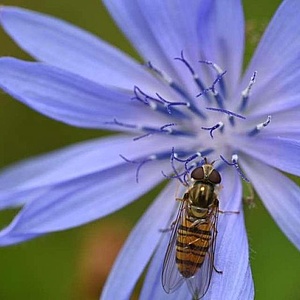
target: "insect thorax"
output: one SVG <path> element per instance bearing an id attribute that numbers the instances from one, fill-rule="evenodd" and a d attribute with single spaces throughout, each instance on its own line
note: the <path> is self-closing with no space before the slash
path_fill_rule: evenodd
<path id="1" fill-rule="evenodd" d="M 210 208 L 214 202 L 216 198 L 216 196 L 214 190 L 214 185 L 210 183 L 205 183 L 197 181 L 194 185 L 188 192 L 186 196 L 187 200 L 187 212 L 188 216 L 196 218 L 204 218 L 209 214 Z"/>

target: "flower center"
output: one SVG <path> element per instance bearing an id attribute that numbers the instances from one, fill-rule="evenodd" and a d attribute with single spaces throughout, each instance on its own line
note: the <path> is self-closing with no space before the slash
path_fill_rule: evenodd
<path id="1" fill-rule="evenodd" d="M 174 174 L 170 176 L 163 173 L 165 177 L 177 178 L 185 184 L 187 174 L 194 168 L 202 164 L 207 155 L 211 155 L 217 161 L 216 168 L 227 166 L 234 167 L 243 179 L 248 181 L 238 165 L 239 157 L 234 143 L 236 135 L 242 135 L 250 138 L 254 137 L 271 122 L 271 116 L 267 116 L 257 124 L 253 124 L 247 120 L 247 110 L 251 96 L 251 92 L 257 77 L 257 72 L 254 72 L 247 86 L 241 91 L 239 103 L 234 103 L 228 94 L 225 76 L 230 76 L 216 64 L 210 61 L 199 61 L 205 68 L 209 68 L 209 72 L 212 76 L 211 83 L 207 86 L 181 52 L 181 56 L 174 59 L 184 64 L 191 75 L 193 81 L 199 91 L 197 95 L 192 95 L 182 86 L 174 81 L 166 74 L 156 68 L 149 62 L 147 68 L 176 95 L 176 99 L 167 99 L 158 93 L 152 96 L 147 93 L 140 87 L 134 85 L 132 100 L 137 101 L 160 114 L 167 118 L 171 121 L 157 127 L 144 126 L 133 124 L 127 124 L 115 119 L 109 123 L 128 128 L 141 133 L 134 141 L 156 134 L 161 134 L 176 138 L 185 138 L 185 141 L 180 149 L 175 149 L 172 145 L 170 150 L 162 153 L 153 152 L 153 155 L 134 161 L 121 156 L 126 162 L 137 164 L 137 182 L 140 169 L 145 163 L 156 160 L 169 158 Z M 231 107 L 238 108 L 235 112 Z M 186 138 L 190 139 L 188 144 Z"/>

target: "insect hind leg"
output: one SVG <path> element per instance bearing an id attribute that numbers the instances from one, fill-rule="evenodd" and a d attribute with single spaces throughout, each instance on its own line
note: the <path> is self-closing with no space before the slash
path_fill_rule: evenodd
<path id="1" fill-rule="evenodd" d="M 219 213 L 224 214 L 238 214 L 241 212 L 239 211 L 228 211 L 218 210 Z"/>
<path id="2" fill-rule="evenodd" d="M 174 228 L 176 221 L 173 221 L 171 224 L 171 226 L 163 229 L 159 229 L 159 232 L 164 233 L 172 231 Z"/>
<path id="3" fill-rule="evenodd" d="M 223 274 L 223 271 L 217 269 L 215 265 L 213 265 L 213 268 L 215 272 L 219 274 Z"/>
<path id="4" fill-rule="evenodd" d="M 222 270 L 218 270 L 216 266 L 213 264 L 213 268 L 215 272 L 219 274 L 223 274 L 223 271 Z M 212 254 L 208 253 L 209 256 L 212 256 L 210 255 Z"/>

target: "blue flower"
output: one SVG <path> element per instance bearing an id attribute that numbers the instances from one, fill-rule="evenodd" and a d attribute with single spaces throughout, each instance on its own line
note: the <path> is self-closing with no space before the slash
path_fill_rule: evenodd
<path id="1" fill-rule="evenodd" d="M 0 58 L 0 88 L 18 100 L 47 116 L 74 126 L 120 131 L 121 134 L 82 143 L 19 163 L 5 170 L 0 177 L 0 205 L 2 209 L 19 206 L 24 206 L 11 224 L 0 232 L 0 245 L 9 245 L 22 242 L 52 232 L 66 229 L 92 221 L 120 209 L 141 196 L 167 177 L 174 177 L 146 212 L 133 230 L 119 256 L 105 286 L 101 299 L 128 299 L 136 283 L 146 266 L 150 262 L 140 299 L 189 299 L 189 292 L 185 284 L 174 294 L 167 295 L 163 290 L 160 281 L 163 258 L 167 247 L 169 235 L 161 230 L 170 226 L 177 206 L 174 196 L 178 180 L 184 183 L 191 168 L 202 163 L 204 157 L 214 162 L 222 176 L 222 186 L 219 196 L 221 210 L 239 210 L 240 214 L 220 215 L 214 263 L 224 274 L 214 272 L 206 299 L 253 299 L 254 290 L 249 261 L 247 236 L 245 231 L 242 207 L 242 180 L 251 183 L 278 225 L 295 246 L 300 247 L 300 191 L 298 186 L 280 171 L 300 176 L 300 144 L 299 140 L 300 92 L 299 24 L 300 4 L 299 0 L 287 0 L 282 3 L 266 31 L 246 71 L 241 75 L 244 47 L 244 18 L 240 0 L 219 1 L 191 0 L 188 4 L 179 0 L 158 1 L 104 0 L 105 4 L 113 17 L 140 54 L 146 64 L 140 64 L 125 54 L 92 35 L 67 23 L 48 16 L 18 8 L 2 7 L 0 17 L 3 28 L 21 47 L 35 58 L 38 62 L 29 62 L 7 57 Z M 186 188 L 181 184 L 180 193 Z"/>

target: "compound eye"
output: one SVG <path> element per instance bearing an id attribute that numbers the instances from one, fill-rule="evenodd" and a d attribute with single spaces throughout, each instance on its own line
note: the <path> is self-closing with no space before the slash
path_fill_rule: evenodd
<path id="1" fill-rule="evenodd" d="M 191 176 L 194 180 L 199 181 L 204 179 L 204 171 L 202 167 L 198 167 L 196 168 L 192 171 Z"/>
<path id="2" fill-rule="evenodd" d="M 214 184 L 219 184 L 221 181 L 221 177 L 220 173 L 216 170 L 214 169 L 210 174 L 208 178 L 208 180 Z"/>

